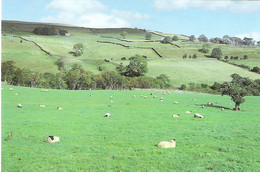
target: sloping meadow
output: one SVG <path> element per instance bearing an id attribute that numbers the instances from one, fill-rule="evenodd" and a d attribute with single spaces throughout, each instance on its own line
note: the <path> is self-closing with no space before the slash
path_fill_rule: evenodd
<path id="1" fill-rule="evenodd" d="M 43 91 L 37 88 L 27 88 L 2 85 L 2 171 L 47 171 L 51 170 L 60 171 L 86 171 L 90 170 L 101 171 L 141 171 L 203 170 L 215 170 L 228 171 L 232 170 L 243 171 L 250 170 L 254 171 L 260 168 L 259 147 L 260 142 L 259 133 L 260 129 L 259 108 L 260 97 L 246 97 L 246 102 L 241 105 L 241 113 L 230 110 L 235 106 L 228 96 L 180 93 L 168 93 L 164 95 L 162 91 L 98 91 L 94 90 L 80 91 L 53 90 Z M 168 141 L 176 138 L 176 149 L 160 149 L 155 146 L 161 141 Z M 50 135 L 61 137 L 59 143 L 49 143 L 45 142 Z M 201 119 L 193 118 L 194 113 L 199 113 L 205 117 Z M 172 118 L 173 114 L 180 114 L 180 118 Z M 103 117 L 107 113 L 111 114 L 110 118 Z M 212 102 L 214 106 L 208 106 L 206 102 Z M 57 107 L 62 107 L 62 110 L 57 110 Z M 22 108 L 16 107 L 20 103 Z M 45 108 L 38 106 L 45 104 Z M 162 96 L 164 101 L 159 101 Z M 191 110 L 192 113 L 184 113 Z M 13 91 L 8 90 L 13 87 Z M 175 100 L 179 104 L 174 104 Z M 202 104 L 206 108 L 201 108 Z M 225 108 L 224 112 L 220 108 Z"/>

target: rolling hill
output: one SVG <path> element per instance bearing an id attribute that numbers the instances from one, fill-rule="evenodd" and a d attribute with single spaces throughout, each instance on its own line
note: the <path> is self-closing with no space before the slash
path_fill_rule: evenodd
<path id="1" fill-rule="evenodd" d="M 159 42 L 166 36 L 172 36 L 176 34 L 166 34 L 159 32 L 133 28 L 125 28 L 103 29 L 79 27 L 57 24 L 23 22 L 15 21 L 2 21 L 2 62 L 10 60 L 14 60 L 17 66 L 22 68 L 26 67 L 32 70 L 42 72 L 50 72 L 54 73 L 58 72 L 58 68 L 55 63 L 60 57 L 64 57 L 67 68 L 76 63 L 81 64 L 85 70 L 96 74 L 101 72 L 96 68 L 102 67 L 104 72 L 114 70 L 119 63 L 128 64 L 129 60 L 121 60 L 122 57 L 130 58 L 136 54 L 146 56 L 148 61 L 148 71 L 147 76 L 155 77 L 165 73 L 171 79 L 173 86 L 180 86 L 181 84 L 198 83 L 213 84 L 215 81 L 220 82 L 229 81 L 231 73 L 237 73 L 244 77 L 248 77 L 252 79 L 259 79 L 260 75 L 230 64 L 225 63 L 216 59 L 208 58 L 197 50 L 204 44 L 195 39 L 195 42 L 189 42 L 187 36 L 181 35 L 177 35 L 180 39 L 172 44 L 163 44 Z M 218 47 L 222 48 L 223 56 L 237 56 L 242 57 L 247 54 L 249 60 L 236 60 L 235 63 L 248 65 L 249 67 L 260 66 L 260 47 L 245 47 L 229 45 L 225 45 L 209 43 L 212 49 Z M 51 25 L 58 29 L 62 29 L 66 30 L 70 33 L 70 37 L 62 36 L 47 36 L 37 35 L 32 32 L 35 27 Z M 75 57 L 68 53 L 74 48 L 72 46 L 77 43 L 82 43 L 84 47 L 84 51 L 83 55 L 79 57 Z M 197 59 L 184 59 L 182 58 L 185 53 L 189 56 L 195 54 L 199 55 Z M 145 40 L 145 35 L 150 32 L 153 35 L 150 41 Z M 124 40 L 120 34 L 124 31 L 128 32 Z M 104 59 L 113 59 L 109 63 L 104 61 Z"/>

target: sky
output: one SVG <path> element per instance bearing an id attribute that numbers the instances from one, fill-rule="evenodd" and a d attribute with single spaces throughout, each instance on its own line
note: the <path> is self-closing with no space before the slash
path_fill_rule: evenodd
<path id="1" fill-rule="evenodd" d="M 177 34 L 194 35 L 197 37 L 204 33 L 208 38 L 217 37 L 222 37 L 225 35 L 241 37 L 241 38 L 248 37 L 254 38 L 255 40 L 260 41 L 260 1 L 244 0 L 220 0 L 216 1 L 210 0 L 2 0 L 2 20 L 13 20 L 35 22 L 42 22 L 66 24 L 77 26 L 100 28 L 137 27 L 137 28 Z"/>

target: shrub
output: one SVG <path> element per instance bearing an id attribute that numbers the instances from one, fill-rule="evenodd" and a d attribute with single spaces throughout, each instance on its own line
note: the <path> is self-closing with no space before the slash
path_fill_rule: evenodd
<path id="1" fill-rule="evenodd" d="M 127 60 L 126 57 L 122 57 L 121 60 Z"/>
<path id="2" fill-rule="evenodd" d="M 176 35 L 172 37 L 172 41 L 178 41 L 179 40 L 178 35 L 177 37 Z"/>
<path id="3" fill-rule="evenodd" d="M 180 88 L 182 90 L 186 90 L 187 86 L 183 84 L 182 84 Z"/>
<path id="4" fill-rule="evenodd" d="M 168 43 L 171 43 L 172 42 L 172 38 L 168 36 L 167 36 L 160 42 L 166 44 Z"/>
<path id="5" fill-rule="evenodd" d="M 192 58 L 195 59 L 197 58 L 197 54 L 193 54 Z"/>

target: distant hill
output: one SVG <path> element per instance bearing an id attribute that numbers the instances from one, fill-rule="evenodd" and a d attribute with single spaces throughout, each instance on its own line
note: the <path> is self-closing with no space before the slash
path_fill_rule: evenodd
<path id="1" fill-rule="evenodd" d="M 50 72 L 54 73 L 58 72 L 58 68 L 55 63 L 60 57 L 64 58 L 66 65 L 68 68 L 73 64 L 78 63 L 82 65 L 85 70 L 96 74 L 102 72 L 97 68 L 102 66 L 102 71 L 115 71 L 116 66 L 121 63 L 128 64 L 129 60 L 120 60 L 124 57 L 127 59 L 137 54 L 146 56 L 148 61 L 148 71 L 147 76 L 155 77 L 165 73 L 172 81 L 173 85 L 178 86 L 182 84 L 197 83 L 213 84 L 215 81 L 222 82 L 230 80 L 229 76 L 233 73 L 237 73 L 242 76 L 254 79 L 260 79 L 260 75 L 256 73 L 251 72 L 247 69 L 232 65 L 216 59 L 208 58 L 213 48 L 221 48 L 224 56 L 237 56 L 240 58 L 247 54 L 249 60 L 230 60 L 231 62 L 246 65 L 252 68 L 256 66 L 260 67 L 260 47 L 246 47 L 208 43 L 210 46 L 210 52 L 205 54 L 198 51 L 205 43 L 200 42 L 196 39 L 193 43 L 188 40 L 188 36 L 175 34 L 167 34 L 156 31 L 152 31 L 135 28 L 105 28 L 103 29 L 79 27 L 61 24 L 43 23 L 15 21 L 3 21 L 2 23 L 2 61 L 12 60 L 16 62 L 16 65 L 21 68 L 26 67 L 32 70 L 43 72 Z M 68 31 L 69 36 L 49 36 L 37 35 L 33 33 L 34 28 L 43 26 L 52 26 L 56 29 L 62 29 Z M 73 45 L 77 43 L 82 43 L 84 47 L 84 52 L 82 56 L 76 57 L 69 53 L 73 50 Z M 163 44 L 159 42 L 166 36 L 172 37 L 175 35 L 179 37 L 179 41 L 174 41 L 170 44 Z M 146 40 L 145 37 L 148 32 L 152 35 L 151 40 Z M 194 54 L 198 55 L 196 59 L 189 59 L 189 56 L 193 56 Z M 121 37 L 121 32 L 127 32 L 125 38 Z M 183 54 L 187 54 L 188 58 L 183 59 Z M 109 58 L 110 62 L 104 60 Z"/>

